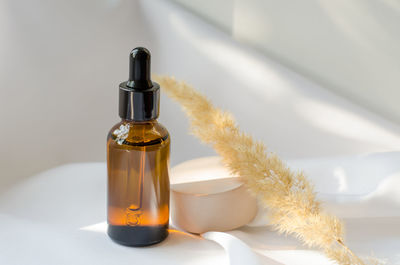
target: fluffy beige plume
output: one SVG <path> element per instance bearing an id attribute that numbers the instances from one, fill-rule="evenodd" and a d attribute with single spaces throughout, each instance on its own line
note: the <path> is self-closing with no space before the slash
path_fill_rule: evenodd
<path id="1" fill-rule="evenodd" d="M 224 162 L 233 173 L 240 175 L 250 191 L 260 198 L 269 211 L 270 221 L 279 232 L 292 235 L 296 237 L 309 247 L 317 247 L 323 250 L 327 256 L 341 264 L 366 264 L 351 251 L 344 243 L 343 225 L 337 218 L 322 211 L 320 204 L 316 199 L 313 187 L 302 172 L 294 172 L 275 154 L 267 152 L 264 144 L 256 141 L 250 136 L 240 131 L 236 123 L 231 115 L 213 106 L 207 98 L 190 86 L 183 82 L 179 82 L 170 77 L 155 77 L 165 92 L 173 99 L 180 103 L 190 120 L 192 133 L 206 143 L 211 145 L 222 158 Z"/>

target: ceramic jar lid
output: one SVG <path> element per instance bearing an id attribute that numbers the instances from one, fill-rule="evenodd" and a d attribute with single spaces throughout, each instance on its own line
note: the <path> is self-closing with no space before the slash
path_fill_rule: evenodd
<path id="1" fill-rule="evenodd" d="M 248 192 L 246 187 L 242 184 L 239 177 L 231 175 L 226 167 L 224 167 L 219 157 L 205 157 L 184 162 L 172 168 L 170 176 L 171 186 L 171 211 L 172 223 L 182 229 L 192 233 L 203 233 L 209 231 L 228 231 L 242 226 L 248 223 L 253 219 L 257 212 L 257 200 Z"/>

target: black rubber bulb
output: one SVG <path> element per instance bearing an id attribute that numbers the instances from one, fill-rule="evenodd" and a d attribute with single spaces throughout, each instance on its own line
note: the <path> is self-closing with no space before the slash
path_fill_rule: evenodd
<path id="1" fill-rule="evenodd" d="M 145 48 L 141 47 L 137 47 L 131 51 L 130 56 L 129 75 L 129 79 L 127 83 L 127 86 L 136 90 L 145 90 L 151 88 L 153 85 L 151 79 L 151 66 L 150 68 L 151 60 L 151 56 L 149 51 Z"/>

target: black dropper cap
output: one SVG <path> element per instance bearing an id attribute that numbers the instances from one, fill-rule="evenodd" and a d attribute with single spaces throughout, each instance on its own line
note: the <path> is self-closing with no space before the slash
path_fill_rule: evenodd
<path id="1" fill-rule="evenodd" d="M 137 47 L 130 52 L 129 67 L 129 80 L 120 84 L 119 89 L 119 116 L 123 119 L 137 121 L 145 121 L 157 119 L 159 115 L 160 88 L 159 84 L 151 81 L 151 72 L 150 68 L 151 58 L 150 52 L 145 48 L 141 47 Z"/>

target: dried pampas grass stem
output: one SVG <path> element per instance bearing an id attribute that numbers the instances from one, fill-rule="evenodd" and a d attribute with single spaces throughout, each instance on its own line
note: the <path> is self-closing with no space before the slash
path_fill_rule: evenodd
<path id="1" fill-rule="evenodd" d="M 279 232 L 292 235 L 296 237 L 309 247 L 317 247 L 323 250 L 327 256 L 341 264 L 366 264 L 351 251 L 344 243 L 343 225 L 339 219 L 324 212 L 316 199 L 313 188 L 302 172 L 294 172 L 275 154 L 267 152 L 264 144 L 255 140 L 250 136 L 241 131 L 231 115 L 213 106 L 206 97 L 184 82 L 178 82 L 173 77 L 154 77 L 165 92 L 180 104 L 190 120 L 192 133 L 202 141 L 212 146 L 221 157 L 232 173 L 240 175 L 251 192 L 261 198 L 263 204 L 268 208 L 270 221 Z"/>

